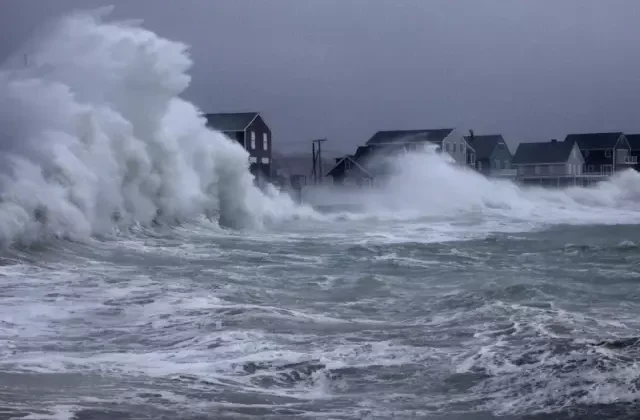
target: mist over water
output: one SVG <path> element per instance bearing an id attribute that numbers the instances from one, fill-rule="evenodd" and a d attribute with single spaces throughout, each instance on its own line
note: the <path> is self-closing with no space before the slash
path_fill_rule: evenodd
<path id="1" fill-rule="evenodd" d="M 69 15 L 48 24 L 0 70 L 0 243 L 42 246 L 4 246 L 0 257 L 0 417 L 74 419 L 332 418 L 339 419 L 435 418 L 440 420 L 491 419 L 638 418 L 640 299 L 636 284 L 640 276 L 640 175 L 630 170 L 594 187 L 556 190 L 520 187 L 508 181 L 489 180 L 430 151 L 391 158 L 391 177 L 385 185 L 371 189 L 308 187 L 303 194 L 310 205 L 296 205 L 287 194 L 254 188 L 245 149 L 206 127 L 197 107 L 180 97 L 190 81 L 187 46 L 162 38 L 133 22 L 109 22 L 107 9 Z"/>
<path id="2" fill-rule="evenodd" d="M 308 200 L 316 204 L 334 203 L 338 205 L 352 205 L 366 215 L 389 219 L 410 220 L 421 218 L 452 218 L 468 216 L 498 217 L 506 222 L 515 223 L 519 222 L 538 225 L 569 224 L 605 224 L 636 223 L 640 214 L 640 176 L 634 169 L 618 173 L 609 180 L 588 188 L 577 187 L 554 189 L 531 186 L 520 186 L 509 180 L 487 178 L 471 169 L 452 164 L 452 160 L 430 150 L 398 156 L 387 159 L 392 169 L 390 178 L 377 188 L 368 188 L 319 186 L 309 187 L 305 193 Z"/>

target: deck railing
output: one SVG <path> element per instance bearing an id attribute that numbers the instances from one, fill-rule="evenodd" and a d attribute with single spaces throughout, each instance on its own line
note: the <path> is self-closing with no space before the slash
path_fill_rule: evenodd
<path id="1" fill-rule="evenodd" d="M 628 156 L 625 156 L 621 163 L 623 164 L 636 165 L 638 162 L 638 157 L 636 156 L 632 156 L 626 155 Z"/>
<path id="2" fill-rule="evenodd" d="M 529 178 L 539 179 L 542 178 L 594 178 L 607 177 L 613 174 L 610 172 L 604 172 L 600 171 L 596 172 L 584 172 L 580 174 L 534 174 L 530 173 L 524 174 L 517 174 L 517 178 L 522 178 L 520 179 Z"/>

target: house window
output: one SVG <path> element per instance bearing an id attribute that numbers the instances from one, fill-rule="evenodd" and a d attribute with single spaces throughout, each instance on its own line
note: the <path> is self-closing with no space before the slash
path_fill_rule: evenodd
<path id="1" fill-rule="evenodd" d="M 267 157 L 263 157 L 262 159 L 261 157 L 261 162 L 264 164 L 268 164 L 269 162 L 269 158 Z"/>
<path id="2" fill-rule="evenodd" d="M 250 132 L 251 138 L 251 149 L 256 149 L 256 135 L 254 131 Z"/>
<path id="3" fill-rule="evenodd" d="M 606 150 L 605 153 L 605 157 L 607 158 L 611 158 L 612 156 L 612 151 L 610 150 Z"/>
<path id="4" fill-rule="evenodd" d="M 462 153 L 465 153 L 465 147 L 463 142 L 460 146 L 460 149 Z"/>
<path id="5" fill-rule="evenodd" d="M 449 152 L 449 144 L 447 143 L 446 142 L 445 147 L 446 152 Z"/>
<path id="6" fill-rule="evenodd" d="M 457 144 L 455 143 L 453 143 L 452 148 L 452 152 L 455 153 L 456 153 L 456 148 Z"/>
<path id="7" fill-rule="evenodd" d="M 594 172 L 594 165 L 588 165 L 587 168 L 587 172 L 589 173 Z"/>
<path id="8" fill-rule="evenodd" d="M 268 150 L 268 135 L 267 133 L 263 133 L 263 150 Z"/>
<path id="9" fill-rule="evenodd" d="M 477 167 L 477 169 L 481 171 L 482 169 L 482 161 L 476 161 Z"/>

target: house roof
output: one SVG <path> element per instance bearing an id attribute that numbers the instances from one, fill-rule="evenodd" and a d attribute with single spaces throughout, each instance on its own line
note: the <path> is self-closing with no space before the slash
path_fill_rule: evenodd
<path id="1" fill-rule="evenodd" d="M 441 143 L 454 129 L 422 129 L 420 130 L 402 130 L 380 131 L 376 132 L 367 142 L 366 145 L 382 144 L 389 143 L 403 143 L 424 142 Z"/>
<path id="2" fill-rule="evenodd" d="M 577 142 L 579 148 L 583 150 L 596 149 L 604 149 L 613 148 L 622 134 L 622 132 L 609 132 L 605 133 L 594 133 L 572 134 L 567 135 L 564 142 Z"/>
<path id="3" fill-rule="evenodd" d="M 628 134 L 624 136 L 627 138 L 627 139 L 632 150 L 640 150 L 640 134 Z"/>
<path id="4" fill-rule="evenodd" d="M 351 158 L 355 161 L 361 164 L 363 164 L 366 159 L 370 157 L 373 153 L 373 151 L 372 147 L 368 146 L 359 146 L 356 151 L 355 155 L 351 155 Z"/>
<path id="5" fill-rule="evenodd" d="M 363 174 L 367 176 L 371 176 L 368 170 L 360 163 L 354 159 L 353 155 L 346 155 L 338 160 L 334 166 L 331 170 L 327 172 L 326 176 L 334 176 L 340 173 L 344 173 L 346 168 L 345 169 L 345 164 L 347 161 L 351 161 L 355 167 L 359 169 Z"/>
<path id="6" fill-rule="evenodd" d="M 350 158 L 350 155 L 346 155 L 341 158 L 336 158 L 336 161 L 334 165 L 325 175 L 326 176 L 333 176 L 339 173 L 344 171 L 343 165 L 345 160 L 345 159 Z"/>
<path id="7" fill-rule="evenodd" d="M 550 142 L 526 143 L 520 143 L 512 160 L 512 164 L 538 164 L 563 163 L 567 161 L 573 148 L 573 143 L 567 142 L 552 141 Z"/>
<path id="8" fill-rule="evenodd" d="M 384 144 L 382 148 L 369 145 L 359 146 L 354 154 L 345 156 L 337 162 L 331 170 L 326 175 L 331 176 L 344 171 L 344 161 L 351 160 L 365 175 L 370 176 L 379 175 L 387 170 L 386 166 L 383 162 L 375 160 L 375 158 L 386 157 L 396 149 L 395 145 Z M 399 147 L 403 150 L 402 143 L 399 143 Z"/>
<path id="9" fill-rule="evenodd" d="M 204 114 L 207 120 L 207 124 L 213 128 L 220 131 L 244 131 L 254 119 L 258 116 L 258 112 L 241 112 L 239 113 L 214 113 Z"/>
<path id="10" fill-rule="evenodd" d="M 473 138 L 469 136 L 465 136 L 465 139 L 470 146 L 475 150 L 476 160 L 489 159 L 491 156 L 497 144 L 501 142 L 508 148 L 504 139 L 501 134 L 495 135 L 474 135 Z"/>

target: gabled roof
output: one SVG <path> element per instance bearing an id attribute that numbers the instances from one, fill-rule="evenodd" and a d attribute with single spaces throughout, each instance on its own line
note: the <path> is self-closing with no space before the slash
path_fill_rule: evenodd
<path id="1" fill-rule="evenodd" d="M 239 113 L 213 113 L 205 114 L 207 121 L 207 125 L 217 130 L 225 132 L 226 131 L 244 131 L 254 119 L 258 116 L 258 112 L 243 112 Z"/>
<path id="2" fill-rule="evenodd" d="M 421 130 L 402 130 L 380 131 L 376 132 L 367 142 L 366 145 L 397 143 L 405 143 L 424 142 L 441 143 L 455 129 L 423 129 Z"/>
<path id="3" fill-rule="evenodd" d="M 475 150 L 476 160 L 481 160 L 490 158 L 497 144 L 503 142 L 509 151 L 509 148 L 501 134 L 496 135 L 474 135 L 473 138 L 469 136 L 465 136 L 465 139 L 470 146 Z"/>
<path id="4" fill-rule="evenodd" d="M 512 164 L 538 164 L 561 163 L 565 163 L 569 158 L 573 147 L 573 143 L 567 142 L 552 141 L 550 142 L 526 143 L 520 143 L 512 160 Z"/>
<path id="5" fill-rule="evenodd" d="M 355 154 L 351 156 L 354 160 L 361 164 L 363 164 L 365 160 L 371 156 L 373 152 L 373 151 L 372 147 L 368 146 L 359 146 L 357 149 Z"/>
<path id="6" fill-rule="evenodd" d="M 384 161 L 384 158 L 393 155 L 393 153 L 398 152 L 404 149 L 403 143 L 393 144 L 383 144 L 380 146 L 373 146 L 371 145 L 359 146 L 354 154 L 345 156 L 337 161 L 333 168 L 327 174 L 327 176 L 333 176 L 345 171 L 344 165 L 345 161 L 349 161 L 367 176 L 371 177 L 384 174 L 388 171 L 388 163 Z"/>
<path id="7" fill-rule="evenodd" d="M 626 134 L 625 136 L 627 139 L 632 150 L 640 150 L 640 134 Z"/>
<path id="8" fill-rule="evenodd" d="M 337 161 L 337 162 L 331 170 L 327 172 L 326 176 L 333 176 L 337 174 L 345 172 L 345 166 L 346 162 L 350 162 L 367 176 L 372 177 L 368 170 L 364 167 L 351 155 L 347 155 L 342 158 Z"/>
<path id="9" fill-rule="evenodd" d="M 576 142 L 581 150 L 606 149 L 613 148 L 622 134 L 622 132 L 609 132 L 605 133 L 594 133 L 572 134 L 567 135 L 564 142 Z"/>

